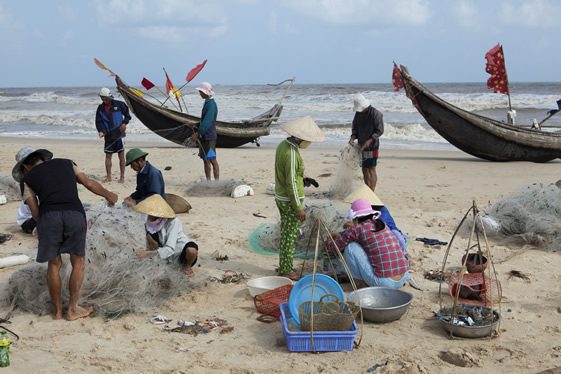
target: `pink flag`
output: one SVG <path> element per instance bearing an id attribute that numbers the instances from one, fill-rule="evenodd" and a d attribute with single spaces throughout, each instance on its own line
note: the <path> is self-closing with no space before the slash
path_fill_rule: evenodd
<path id="1" fill-rule="evenodd" d="M 202 63 L 197 65 L 197 66 L 190 70 L 186 77 L 186 81 L 189 82 L 203 69 L 207 61 L 207 59 L 205 59 Z"/>

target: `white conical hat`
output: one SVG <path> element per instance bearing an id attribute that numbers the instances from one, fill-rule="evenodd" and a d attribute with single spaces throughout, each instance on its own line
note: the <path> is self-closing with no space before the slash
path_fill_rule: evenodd
<path id="1" fill-rule="evenodd" d="M 375 193 L 375 192 L 370 189 L 365 183 L 360 188 L 356 189 L 343 199 L 345 203 L 351 203 L 359 199 L 365 199 L 373 206 L 384 206 L 384 204 Z"/>
<path id="2" fill-rule="evenodd" d="M 289 134 L 300 139 L 312 142 L 321 142 L 325 140 L 325 136 L 322 131 L 317 125 L 313 119 L 309 116 L 304 116 L 285 123 L 281 125 L 281 128 Z"/>
<path id="3" fill-rule="evenodd" d="M 176 216 L 175 213 L 168 203 L 158 194 L 154 194 L 143 200 L 136 205 L 135 205 L 133 209 L 139 212 L 156 217 L 165 218 L 173 218 Z"/>

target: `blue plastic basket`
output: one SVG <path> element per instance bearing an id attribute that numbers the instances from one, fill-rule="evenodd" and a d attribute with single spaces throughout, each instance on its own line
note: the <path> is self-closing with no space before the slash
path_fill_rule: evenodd
<path id="1" fill-rule="evenodd" d="M 288 350 L 294 352 L 302 352 L 341 351 L 349 351 L 353 349 L 354 340 L 358 333 L 358 328 L 355 321 L 349 331 L 318 331 L 314 332 L 313 337 L 314 345 L 312 350 L 311 337 L 311 333 L 307 331 L 306 332 L 298 331 L 290 331 L 288 328 L 288 322 L 291 318 L 294 322 L 287 302 L 280 305 L 282 327 Z"/>

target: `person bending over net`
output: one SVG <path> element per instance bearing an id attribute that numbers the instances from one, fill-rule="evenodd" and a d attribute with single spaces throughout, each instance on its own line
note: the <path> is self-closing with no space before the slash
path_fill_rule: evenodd
<path id="1" fill-rule="evenodd" d="M 184 233 L 181 222 L 167 202 L 160 195 L 154 194 L 143 200 L 133 207 L 134 210 L 147 215 L 147 220 L 145 225 L 146 231 L 148 249 L 139 251 L 137 255 L 141 258 L 145 258 L 158 256 L 162 259 L 175 260 L 175 257 L 183 267 L 185 274 L 189 276 L 193 276 L 193 267 L 196 263 L 198 258 L 198 245 L 194 242 L 189 240 L 188 236 Z"/>

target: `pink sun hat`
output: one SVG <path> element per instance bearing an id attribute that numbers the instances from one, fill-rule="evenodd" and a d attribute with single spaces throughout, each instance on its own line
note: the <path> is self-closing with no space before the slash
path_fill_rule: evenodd
<path id="1" fill-rule="evenodd" d="M 374 215 L 373 219 L 377 219 L 381 213 L 378 211 L 373 210 L 369 201 L 365 199 L 361 198 L 356 200 L 351 204 L 351 208 L 349 214 L 348 219 L 354 219 L 370 215 Z"/>
<path id="2" fill-rule="evenodd" d="M 202 92 L 208 96 L 210 97 L 214 96 L 215 92 L 214 94 L 213 88 L 211 84 L 207 82 L 202 82 L 196 89 L 201 92 Z"/>

